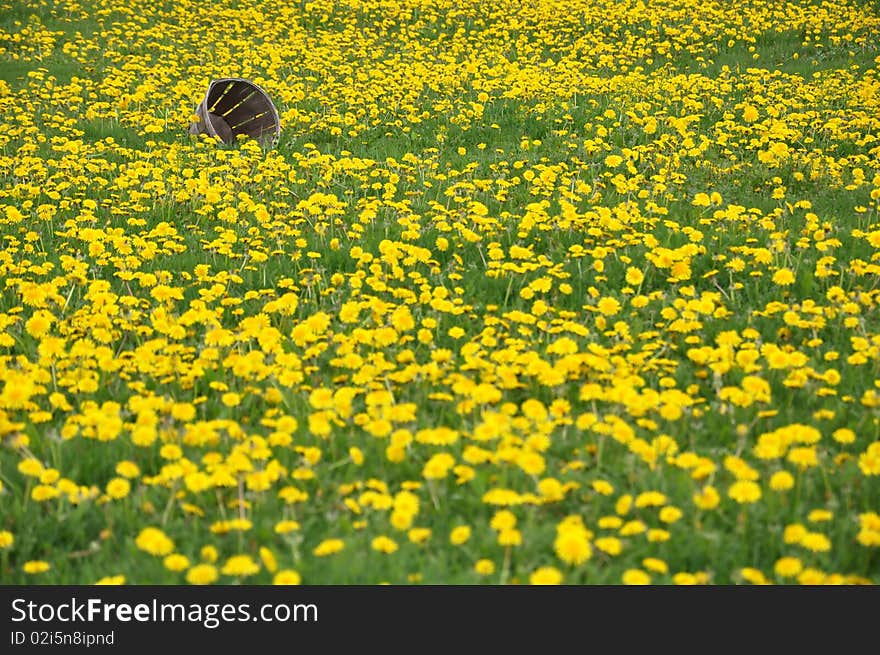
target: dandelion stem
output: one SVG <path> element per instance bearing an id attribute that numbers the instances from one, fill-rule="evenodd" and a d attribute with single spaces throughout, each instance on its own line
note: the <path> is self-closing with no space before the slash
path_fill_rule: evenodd
<path id="1" fill-rule="evenodd" d="M 511 548 L 509 545 L 505 550 L 504 560 L 502 566 L 499 583 L 502 585 L 507 584 L 509 576 L 510 570 L 510 562 Z"/>
<path id="2" fill-rule="evenodd" d="M 169 494 L 169 498 L 165 508 L 163 512 L 161 523 L 163 528 L 166 524 L 170 515 L 171 510 L 176 499 L 176 490 L 177 486 L 176 482 L 173 484 Z"/>
<path id="3" fill-rule="evenodd" d="M 430 494 L 434 507 L 438 510 L 440 509 L 439 500 L 436 491 L 435 486 L 432 480 L 429 480 L 428 483 L 429 494 Z"/>
<path id="4" fill-rule="evenodd" d="M 245 505 L 244 494 L 243 476 L 239 473 L 238 480 L 238 509 L 239 519 L 243 520 L 245 519 L 244 510 Z"/>

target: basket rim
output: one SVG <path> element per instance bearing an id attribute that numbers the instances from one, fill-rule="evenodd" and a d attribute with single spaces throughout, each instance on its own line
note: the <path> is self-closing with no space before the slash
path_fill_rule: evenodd
<path id="1" fill-rule="evenodd" d="M 274 119 L 274 134 L 271 139 L 272 142 L 277 142 L 281 132 L 280 117 L 276 107 L 270 96 L 261 86 L 246 78 L 234 77 L 213 78 L 209 83 L 206 91 L 202 100 L 197 106 L 197 113 L 203 106 L 206 115 L 208 112 L 208 99 L 212 90 L 216 85 L 231 82 L 240 82 L 252 87 L 264 97 L 268 102 L 270 110 Z M 209 121 L 207 126 L 209 133 L 216 138 L 220 138 L 212 129 Z M 203 118 L 207 119 L 207 115 Z"/>

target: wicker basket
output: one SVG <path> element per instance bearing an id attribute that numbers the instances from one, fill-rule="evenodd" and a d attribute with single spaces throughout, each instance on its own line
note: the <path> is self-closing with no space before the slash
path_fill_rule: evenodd
<path id="1" fill-rule="evenodd" d="M 280 122 L 278 113 L 270 98 L 261 88 L 245 79 L 235 78 L 222 78 L 214 80 L 210 83 L 205 97 L 196 109 L 196 114 L 200 119 L 190 124 L 189 133 L 195 135 L 206 133 L 227 144 L 233 144 L 239 135 L 246 135 L 258 141 L 264 146 L 273 146 L 277 143 L 280 133 Z"/>

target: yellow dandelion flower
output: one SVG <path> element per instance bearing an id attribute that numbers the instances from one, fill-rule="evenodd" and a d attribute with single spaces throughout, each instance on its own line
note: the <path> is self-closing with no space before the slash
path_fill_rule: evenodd
<path id="1" fill-rule="evenodd" d="M 597 304 L 597 309 L 603 316 L 612 316 L 617 314 L 620 312 L 621 306 L 620 302 L 613 298 L 609 297 L 602 297 Z"/>
<path id="2" fill-rule="evenodd" d="M 385 554 L 391 554 L 395 552 L 399 549 L 398 543 L 389 537 L 382 535 L 372 538 L 371 545 L 372 549 Z"/>
<path id="3" fill-rule="evenodd" d="M 460 525 L 452 529 L 449 540 L 452 545 L 461 545 L 467 542 L 471 536 L 471 527 L 464 525 Z"/>
<path id="4" fill-rule="evenodd" d="M 26 476 L 40 478 L 45 470 L 42 464 L 39 460 L 31 458 L 20 461 L 17 468 L 20 473 Z"/>
<path id="5" fill-rule="evenodd" d="M 662 543 L 667 541 L 672 537 L 669 531 L 661 529 L 650 529 L 647 533 L 647 538 L 649 542 L 654 543 Z"/>
<path id="6" fill-rule="evenodd" d="M 106 492 L 109 497 L 115 499 L 120 499 L 124 498 L 129 494 L 131 486 L 129 482 L 124 478 L 117 477 L 109 481 L 106 487 Z"/>
<path id="7" fill-rule="evenodd" d="M 827 578 L 826 573 L 814 568 L 805 568 L 797 577 L 798 583 L 802 585 L 820 585 L 824 583 Z"/>
<path id="8" fill-rule="evenodd" d="M 174 549 L 174 543 L 163 531 L 158 528 L 152 527 L 147 527 L 140 532 L 135 541 L 138 548 L 152 555 L 159 556 L 164 556 L 170 554 Z"/>
<path id="9" fill-rule="evenodd" d="M 504 529 L 499 532 L 497 540 L 499 545 L 507 547 L 514 546 L 518 546 L 522 544 L 522 533 L 518 530 L 514 528 Z"/>
<path id="10" fill-rule="evenodd" d="M 778 559 L 774 566 L 774 571 L 779 577 L 788 578 L 797 576 L 803 569 L 803 565 L 800 559 L 793 557 L 785 557 Z"/>
<path id="11" fill-rule="evenodd" d="M 490 522 L 490 527 L 497 531 L 501 531 L 514 528 L 516 526 L 517 520 L 516 516 L 509 510 L 504 509 L 496 512 Z"/>
<path id="12" fill-rule="evenodd" d="M 631 494 L 625 494 L 619 497 L 615 505 L 615 512 L 621 516 L 625 516 L 631 509 L 633 500 Z"/>
<path id="13" fill-rule="evenodd" d="M 686 572 L 680 572 L 673 575 L 672 580 L 675 585 L 686 586 L 690 586 L 698 584 L 698 579 L 694 574 Z"/>
<path id="14" fill-rule="evenodd" d="M 587 561 L 592 555 L 592 548 L 584 532 L 577 530 L 566 530 L 559 533 L 554 542 L 554 550 L 559 558 L 568 565 L 573 566 L 577 566 Z"/>
<path id="15" fill-rule="evenodd" d="M 831 550 L 832 546 L 830 539 L 825 534 L 814 532 L 809 532 L 802 536 L 799 543 L 802 547 L 813 552 L 827 552 Z"/>
<path id="16" fill-rule="evenodd" d="M 140 469 L 135 463 L 127 460 L 125 460 L 118 463 L 115 468 L 116 473 L 124 478 L 132 479 L 138 477 L 140 474 Z"/>
<path id="17" fill-rule="evenodd" d="M 794 487 L 795 480 L 793 475 L 787 471 L 776 471 L 771 477 L 769 483 L 770 488 L 775 491 L 786 491 Z"/>
<path id="18" fill-rule="evenodd" d="M 732 499 L 741 504 L 751 504 L 757 502 L 761 497 L 761 488 L 757 483 L 747 480 L 739 480 L 731 485 L 728 490 L 728 496 Z"/>
<path id="19" fill-rule="evenodd" d="M 121 575 L 106 576 L 101 578 L 93 584 L 99 586 L 109 586 L 124 585 L 126 581 L 126 576 L 119 574 Z"/>
<path id="20" fill-rule="evenodd" d="M 802 470 L 818 466 L 818 459 L 815 447 L 798 447 L 790 450 L 786 459 L 797 467 Z"/>
<path id="21" fill-rule="evenodd" d="M 646 558 L 642 560 L 642 566 L 649 571 L 663 575 L 668 574 L 668 566 L 665 561 L 657 558 Z"/>
<path id="22" fill-rule="evenodd" d="M 852 443 L 856 440 L 856 436 L 854 432 L 850 429 L 846 428 L 841 428 L 834 431 L 831 435 L 833 439 L 839 443 L 844 444 L 848 444 Z"/>
<path id="23" fill-rule="evenodd" d="M 437 453 L 430 458 L 424 466 L 422 474 L 427 480 L 438 479 L 443 479 L 447 477 L 450 469 L 455 465 L 455 460 L 449 453 Z"/>
<path id="24" fill-rule="evenodd" d="M 33 560 L 23 563 L 22 570 L 28 574 L 38 574 L 50 570 L 51 566 L 48 562 L 41 560 Z"/>
<path id="25" fill-rule="evenodd" d="M 494 562 L 488 559 L 480 559 L 475 563 L 474 567 L 474 571 L 478 574 L 482 576 L 489 576 L 495 573 L 496 568 Z"/>
<path id="26" fill-rule="evenodd" d="M 273 552 L 268 547 L 259 547 L 259 554 L 260 558 L 267 571 L 274 574 L 278 569 L 277 561 Z"/>
<path id="27" fill-rule="evenodd" d="M 769 582 L 763 573 L 759 569 L 747 567 L 740 570 L 741 577 L 746 581 L 754 585 L 767 585 Z"/>
<path id="28" fill-rule="evenodd" d="M 629 267 L 626 272 L 625 277 L 626 283 L 634 287 L 639 285 L 643 282 L 644 278 L 644 274 L 640 269 L 633 267 Z"/>
<path id="29" fill-rule="evenodd" d="M 259 565 L 252 559 L 250 555 L 236 555 L 229 558 L 220 571 L 225 575 L 240 577 L 249 576 L 258 573 L 260 569 Z"/>
<path id="30" fill-rule="evenodd" d="M 647 530 L 645 523 L 640 520 L 632 520 L 625 523 L 619 530 L 619 534 L 622 536 L 631 536 L 643 533 Z"/>
<path id="31" fill-rule="evenodd" d="M 168 570 L 176 572 L 186 570 L 190 565 L 189 559 L 181 554 L 175 553 L 164 557 L 163 564 Z"/>
<path id="32" fill-rule="evenodd" d="M 283 520 L 278 522 L 275 526 L 274 531 L 279 534 L 286 534 L 300 529 L 300 525 L 297 521 L 289 520 Z"/>
<path id="33" fill-rule="evenodd" d="M 806 535 L 808 531 L 804 525 L 798 523 L 796 524 L 788 524 L 783 531 L 783 541 L 787 544 L 795 544 L 800 542 L 802 538 Z"/>
<path id="34" fill-rule="evenodd" d="M 219 577 L 217 569 L 211 564 L 199 564 L 194 566 L 187 572 L 186 577 L 187 582 L 193 585 L 208 585 L 214 583 Z"/>
<path id="35" fill-rule="evenodd" d="M 623 519 L 618 516 L 605 516 L 598 519 L 597 526 L 602 529 L 618 529 L 623 523 Z"/>
<path id="36" fill-rule="evenodd" d="M 592 543 L 597 549 L 613 557 L 618 555 L 622 552 L 623 544 L 621 540 L 616 537 L 599 537 Z"/>
<path id="37" fill-rule="evenodd" d="M 182 449 L 176 444 L 164 444 L 160 450 L 160 456 L 165 459 L 172 460 L 179 460 L 183 455 Z"/>
<path id="38" fill-rule="evenodd" d="M 775 272 L 772 278 L 773 283 L 778 286 L 789 286 L 793 284 L 795 280 L 794 272 L 787 268 L 781 268 Z"/>
<path id="39" fill-rule="evenodd" d="M 37 502 L 43 502 L 54 499 L 60 495 L 59 490 L 55 487 L 41 484 L 34 487 L 31 492 L 31 498 Z"/>
<path id="40" fill-rule="evenodd" d="M 554 567 L 539 567 L 530 575 L 529 579 L 530 585 L 558 585 L 562 583 L 563 577 L 561 572 Z"/>
<path id="41" fill-rule="evenodd" d="M 334 538 L 325 539 L 314 548 L 313 553 L 315 556 L 320 557 L 328 556 L 339 552 L 343 550 L 345 546 L 345 542 L 342 539 Z"/>
<path id="42" fill-rule="evenodd" d="M 282 569 L 275 574 L 273 578 L 273 585 L 301 585 L 301 576 L 297 571 L 288 569 Z"/>
<path id="43" fill-rule="evenodd" d="M 217 561 L 219 557 L 219 554 L 215 546 L 210 545 L 206 545 L 200 549 L 200 556 L 202 560 L 209 563 L 213 563 Z"/>
<path id="44" fill-rule="evenodd" d="M 880 440 L 868 446 L 865 452 L 861 454 L 858 459 L 858 467 L 865 476 L 873 476 L 880 475 Z"/>
<path id="45" fill-rule="evenodd" d="M 694 206 L 702 207 L 706 207 L 710 206 L 711 202 L 710 196 L 704 192 L 698 192 L 695 196 L 692 202 Z"/>
<path id="46" fill-rule="evenodd" d="M 238 406 L 241 402 L 242 396 L 235 392 L 228 392 L 221 395 L 221 400 L 222 404 L 229 408 L 233 408 Z"/>
<path id="47" fill-rule="evenodd" d="M 622 582 L 626 585 L 647 585 L 651 584 L 651 578 L 648 573 L 640 569 L 627 569 L 622 575 Z"/>
<path id="48" fill-rule="evenodd" d="M 812 523 L 815 523 L 831 521 L 834 517 L 834 513 L 832 511 L 824 509 L 815 509 L 808 513 L 807 520 Z"/>
<path id="49" fill-rule="evenodd" d="M 639 494 L 634 501 L 635 507 L 639 508 L 660 506 L 666 503 L 666 496 L 660 492 L 652 491 L 647 491 Z"/>
<path id="50" fill-rule="evenodd" d="M 398 530 L 407 530 L 412 526 L 414 519 L 414 514 L 396 509 L 390 514 L 389 521 L 393 527 Z"/>
<path id="51" fill-rule="evenodd" d="M 679 508 L 672 506 L 664 506 L 659 513 L 659 518 L 662 522 L 670 524 L 679 520 L 683 514 Z"/>

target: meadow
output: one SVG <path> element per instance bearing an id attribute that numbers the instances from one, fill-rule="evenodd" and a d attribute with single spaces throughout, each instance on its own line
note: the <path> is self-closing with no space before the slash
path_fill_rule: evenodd
<path id="1" fill-rule="evenodd" d="M 0 0 L 0 582 L 8 584 L 861 584 L 880 580 L 880 3 L 851 0 L 620 0 L 321 0 L 285 3 Z M 245 139 L 229 146 L 186 131 L 211 79 L 245 77 L 265 89 L 279 110 L 282 132 L 276 148 Z"/>

